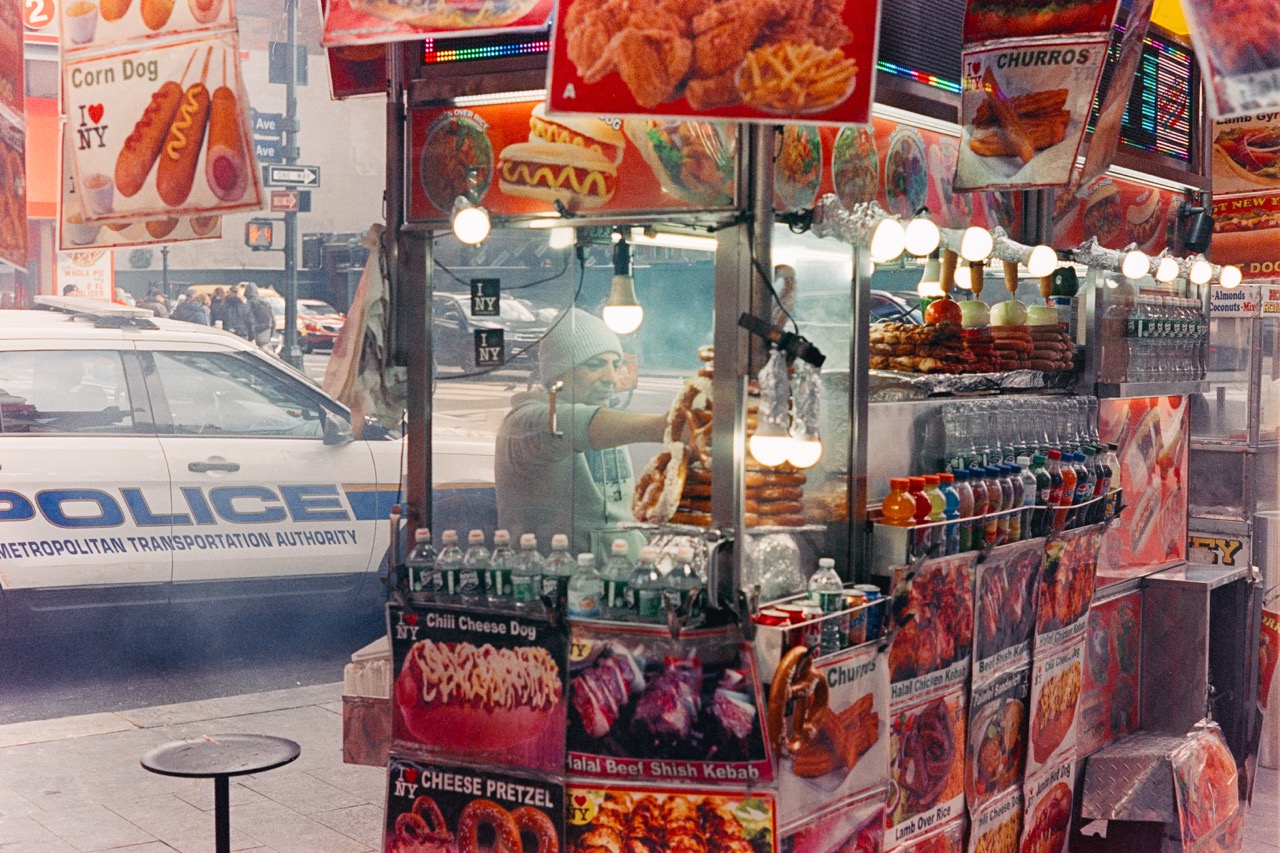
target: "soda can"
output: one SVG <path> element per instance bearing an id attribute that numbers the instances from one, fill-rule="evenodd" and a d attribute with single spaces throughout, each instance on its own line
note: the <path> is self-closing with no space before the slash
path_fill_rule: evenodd
<path id="1" fill-rule="evenodd" d="M 848 644 L 852 646 L 864 643 L 868 637 L 868 608 L 864 607 L 867 602 L 865 594 L 859 589 L 846 589 L 845 604 L 851 611 L 848 617 Z"/>
<path id="2" fill-rule="evenodd" d="M 817 653 L 821 650 L 822 630 L 822 619 L 824 615 L 822 608 L 816 604 L 807 604 L 802 606 L 804 620 L 796 627 L 800 634 L 800 641 L 812 652 Z"/>
<path id="3" fill-rule="evenodd" d="M 867 622 L 866 627 L 866 639 L 875 639 L 880 636 L 884 628 L 884 596 L 875 584 L 857 584 L 853 588 L 864 595 L 868 606 L 865 610 Z"/>

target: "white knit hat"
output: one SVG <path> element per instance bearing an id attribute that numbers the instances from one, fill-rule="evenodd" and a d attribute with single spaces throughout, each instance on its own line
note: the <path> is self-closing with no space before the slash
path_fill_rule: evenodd
<path id="1" fill-rule="evenodd" d="M 606 326 L 603 320 L 577 308 L 573 308 L 539 344 L 539 362 L 542 381 L 549 384 L 582 363 L 603 353 L 612 352 L 620 356 L 624 351 L 617 335 Z"/>

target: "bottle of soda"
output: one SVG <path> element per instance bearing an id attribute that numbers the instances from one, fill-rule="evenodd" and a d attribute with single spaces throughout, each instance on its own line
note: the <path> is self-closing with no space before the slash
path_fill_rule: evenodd
<path id="1" fill-rule="evenodd" d="M 948 522 L 945 526 L 945 553 L 950 556 L 959 552 L 959 538 L 960 497 L 954 485 L 955 475 L 950 472 L 945 472 L 938 475 L 939 479 L 939 488 L 945 500 L 945 515 Z"/>
<path id="2" fill-rule="evenodd" d="M 693 564 L 694 552 L 690 546 L 682 546 L 677 549 L 675 565 L 665 579 L 664 596 L 682 613 L 687 613 L 686 627 L 698 627 L 703 623 L 701 584 L 697 571 Z"/>
<path id="3" fill-rule="evenodd" d="M 577 618 L 600 618 L 602 614 L 601 604 L 604 593 L 604 583 L 595 566 L 595 557 L 591 552 L 578 554 L 576 568 L 569 581 L 567 593 L 567 611 L 569 616 Z"/>
<path id="4" fill-rule="evenodd" d="M 418 527 L 415 531 L 415 544 L 405 559 L 405 568 L 408 591 L 411 598 L 418 601 L 431 600 L 434 596 L 436 561 L 437 555 L 432 545 L 430 529 Z"/>
<path id="5" fill-rule="evenodd" d="M 503 528 L 494 532 L 494 549 L 490 558 L 490 563 L 488 571 L 484 578 L 484 586 L 487 600 L 490 606 L 501 608 L 508 607 L 512 602 L 513 593 L 512 584 L 512 575 L 517 559 L 515 551 L 511 548 L 509 532 Z"/>
<path id="6" fill-rule="evenodd" d="M 1022 499 L 1021 526 L 1024 539 L 1032 538 L 1038 535 L 1035 523 L 1035 509 L 1038 491 L 1038 484 L 1036 476 L 1031 469 L 1033 458 L 1025 455 L 1018 458 L 1019 477 L 1022 487 Z"/>
<path id="7" fill-rule="evenodd" d="M 835 564 L 833 558 L 819 558 L 818 568 L 809 579 L 808 587 L 809 601 L 820 608 L 824 618 L 821 625 L 820 654 L 830 654 L 845 647 L 848 641 L 847 613 L 844 620 L 832 615 L 838 613 L 845 608 L 844 584 L 835 569 Z"/>
<path id="8" fill-rule="evenodd" d="M 470 530 L 468 538 L 468 548 L 464 555 L 463 567 L 459 577 L 459 590 L 461 601 L 468 604 L 478 604 L 484 600 L 484 580 L 489 571 L 491 555 L 485 543 L 484 533 L 480 530 Z"/>
<path id="9" fill-rule="evenodd" d="M 1021 467 L 1016 462 L 1004 464 L 1005 478 L 1012 486 L 1012 499 L 1009 509 L 1016 510 L 1007 514 L 1008 542 L 1017 542 L 1023 540 L 1022 517 L 1021 508 L 1023 504 L 1023 484 L 1021 478 Z"/>
<path id="10" fill-rule="evenodd" d="M 524 610 L 534 610 L 541 604 L 542 580 L 545 562 L 537 547 L 536 535 L 532 533 L 524 533 L 520 538 L 520 550 L 515 564 L 512 570 L 512 592 L 517 608 Z"/>
<path id="11" fill-rule="evenodd" d="M 915 503 L 916 508 L 914 518 L 916 528 L 913 532 L 915 539 L 915 544 L 912 555 L 929 552 L 932 542 L 932 534 L 930 528 L 922 525 L 927 525 L 933 510 L 933 503 L 925 493 L 925 481 L 923 477 L 914 476 L 908 478 L 908 490 Z"/>
<path id="12" fill-rule="evenodd" d="M 944 555 L 946 544 L 945 540 L 946 532 L 945 524 L 940 523 L 946 520 L 946 500 L 940 489 L 940 480 L 938 475 L 930 474 L 923 477 L 925 483 L 924 493 L 930 502 L 931 509 L 928 521 L 932 525 L 930 529 L 930 543 L 932 548 L 936 550 L 936 556 Z"/>
<path id="13" fill-rule="evenodd" d="M 969 469 L 969 485 L 974 495 L 974 509 L 971 525 L 971 550 L 981 550 L 986 544 L 987 515 L 990 509 L 990 496 L 985 477 L 985 466 L 974 466 Z"/>
<path id="14" fill-rule="evenodd" d="M 456 530 L 445 530 L 442 535 L 442 549 L 436 559 L 436 600 L 444 602 L 455 603 L 459 601 L 460 591 L 460 577 L 465 556 L 458 544 L 458 535 Z"/>
<path id="15" fill-rule="evenodd" d="M 643 546 L 640 551 L 638 560 L 628 585 L 628 591 L 636 617 L 639 621 L 647 623 L 662 623 L 665 619 L 663 600 L 664 579 L 657 565 L 660 550 L 652 546 Z"/>
<path id="16" fill-rule="evenodd" d="M 1095 475 L 1095 487 L 1093 496 L 1095 500 L 1092 520 L 1096 522 L 1103 521 L 1106 517 L 1105 500 L 1110 488 L 1112 473 L 1110 466 L 1107 460 L 1107 445 L 1099 445 L 1094 457 Z"/>
<path id="17" fill-rule="evenodd" d="M 959 512 L 957 553 L 963 553 L 973 549 L 972 530 L 972 518 L 974 514 L 974 494 L 969 482 L 969 469 L 960 468 L 952 472 L 954 479 L 954 488 L 959 498 Z"/>
<path id="18" fill-rule="evenodd" d="M 620 621 L 626 620 L 629 616 L 629 595 L 628 588 L 633 572 L 633 568 L 629 556 L 629 546 L 627 540 L 619 538 L 612 541 L 610 555 L 600 573 L 604 583 L 604 593 L 602 603 L 602 613 L 605 618 Z"/>
<path id="19" fill-rule="evenodd" d="M 1053 502 L 1053 484 L 1052 477 L 1048 470 L 1045 455 L 1037 453 L 1032 456 L 1032 472 L 1036 479 L 1035 520 L 1034 528 L 1037 536 L 1044 536 L 1049 534 L 1052 528 Z"/>
<path id="20" fill-rule="evenodd" d="M 890 478 L 890 491 L 882 503 L 881 510 L 881 522 L 887 525 L 901 527 L 914 527 L 916 506 L 915 499 L 907 492 L 908 484 L 908 478 Z"/>
<path id="21" fill-rule="evenodd" d="M 1066 510 L 1063 506 L 1063 496 L 1065 489 L 1065 476 L 1061 466 L 1061 453 L 1057 448 L 1048 450 L 1048 459 L 1046 467 L 1051 482 L 1049 499 L 1050 507 L 1049 511 L 1050 515 L 1048 530 L 1061 530 L 1065 527 Z M 1074 490 L 1074 480 L 1071 485 Z"/>
<path id="22" fill-rule="evenodd" d="M 552 538 L 551 551 L 546 560 L 543 573 L 543 595 L 549 597 L 554 606 L 563 607 L 567 601 L 568 583 L 574 572 L 576 563 L 569 551 L 568 537 L 564 534 L 554 534 Z"/>
<path id="23" fill-rule="evenodd" d="M 1110 472 L 1107 485 L 1106 500 L 1104 504 L 1104 516 L 1108 519 L 1114 517 L 1119 510 L 1119 505 L 1122 498 L 1121 492 L 1122 486 L 1122 473 L 1117 454 L 1118 445 L 1114 443 L 1108 443 L 1106 452 L 1104 456 L 1106 466 Z"/>
<path id="24" fill-rule="evenodd" d="M 1076 521 L 1079 526 L 1092 521 L 1092 506 L 1084 506 L 1091 500 L 1096 484 L 1096 472 L 1090 460 L 1093 455 L 1093 448 L 1086 445 L 1083 450 L 1075 453 L 1075 465 L 1077 472 L 1077 481 L 1075 497 L 1075 502 L 1079 507 L 1076 512 Z"/>

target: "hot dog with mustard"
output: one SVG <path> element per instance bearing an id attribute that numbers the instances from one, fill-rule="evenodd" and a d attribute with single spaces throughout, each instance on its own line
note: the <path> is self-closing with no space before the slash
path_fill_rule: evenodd
<path id="1" fill-rule="evenodd" d="M 170 127 L 182 101 L 184 94 L 180 84 L 169 80 L 156 91 L 130 135 L 126 138 L 117 158 L 114 175 L 117 190 L 125 197 L 131 197 L 141 189 L 163 147 Z"/>
<path id="2" fill-rule="evenodd" d="M 184 94 L 160 152 L 156 183 L 158 192 L 162 200 L 171 207 L 179 207 L 185 202 L 191 191 L 200 150 L 204 139 L 210 107 L 210 96 L 205 84 L 197 82 L 190 86 Z"/>

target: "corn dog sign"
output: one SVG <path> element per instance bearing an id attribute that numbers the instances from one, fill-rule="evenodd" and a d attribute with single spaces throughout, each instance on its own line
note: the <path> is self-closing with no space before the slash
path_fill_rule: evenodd
<path id="1" fill-rule="evenodd" d="M 962 56 L 961 142 L 954 184 L 956 190 L 1014 189 L 1067 184 L 1070 179 L 1110 40 L 1106 37 L 1032 42 L 965 50 Z"/>
<path id="2" fill-rule="evenodd" d="M 187 217 L 262 208 L 260 178 L 252 157 L 251 140 L 243 119 L 245 96 L 239 73 L 234 32 L 149 48 L 144 52 L 124 52 L 67 59 L 63 65 L 63 101 L 71 143 L 71 163 L 86 223 L 112 223 Z"/>

